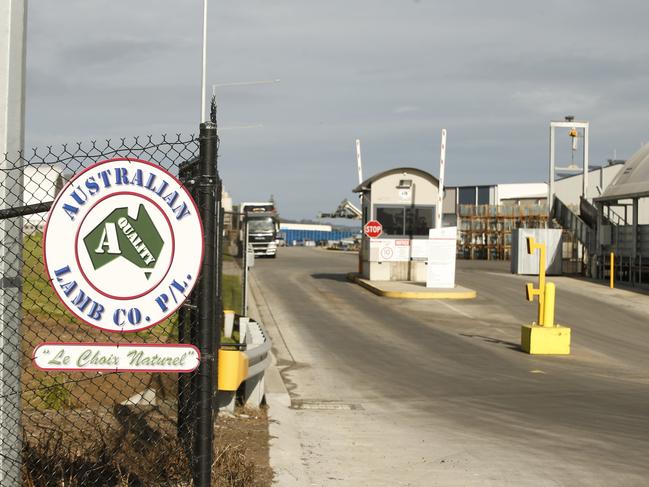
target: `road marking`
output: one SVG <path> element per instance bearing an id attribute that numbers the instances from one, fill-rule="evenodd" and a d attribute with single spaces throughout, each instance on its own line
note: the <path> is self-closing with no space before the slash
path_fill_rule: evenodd
<path id="1" fill-rule="evenodd" d="M 464 316 L 471 319 L 475 318 L 470 314 L 456 307 L 445 301 L 441 300 L 439 302 L 455 312 Z"/>
<path id="2" fill-rule="evenodd" d="M 534 370 L 530 370 L 530 373 L 537 374 L 545 374 L 547 373 L 541 370 L 535 369 Z"/>
<path id="3" fill-rule="evenodd" d="M 347 403 L 336 401 L 301 400 L 293 400 L 291 406 L 292 409 L 310 410 L 363 410 L 361 404 Z"/>

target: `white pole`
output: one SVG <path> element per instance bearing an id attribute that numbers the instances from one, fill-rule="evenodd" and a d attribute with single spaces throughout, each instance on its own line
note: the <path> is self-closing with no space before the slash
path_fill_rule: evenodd
<path id="1" fill-rule="evenodd" d="M 244 316 L 248 316 L 248 312 L 249 280 L 248 282 L 249 276 L 248 247 L 249 245 L 249 224 L 246 216 L 245 219 L 245 237 L 244 246 L 245 244 L 244 253 L 244 280 L 245 284 L 244 289 L 244 305 L 243 310 Z"/>
<path id="2" fill-rule="evenodd" d="M 200 118 L 201 122 L 207 122 L 206 109 L 206 75 L 207 53 L 207 14 L 208 0 L 204 0 L 203 17 L 203 29 L 202 52 L 202 68 L 201 91 L 201 112 Z"/>
<path id="3" fill-rule="evenodd" d="M 447 133 L 446 129 L 442 129 L 441 136 L 440 161 L 439 179 L 438 196 L 436 211 L 435 228 L 441 228 L 442 226 L 443 205 L 444 187 L 445 166 L 446 150 L 446 143 Z"/>
<path id="4" fill-rule="evenodd" d="M 552 216 L 552 210 L 554 194 L 555 163 L 555 129 L 552 123 L 550 125 L 550 143 L 549 152 L 550 150 L 549 166 L 548 199 L 547 203 L 548 209 L 548 220 L 546 223 L 546 228 L 549 228 L 550 220 Z"/>
<path id="5" fill-rule="evenodd" d="M 22 446 L 21 407 L 21 345 L 22 297 L 21 288 L 23 220 L 19 217 L 0 221 L 0 278 L 2 282 L 0 289 L 0 485 L 21 485 L 21 456 Z M 5 208 L 21 206 L 23 202 L 23 171 L 18 156 L 24 145 L 24 120 L 26 25 L 27 6 L 25 0 L 0 1 L 0 200 Z"/>
<path id="6" fill-rule="evenodd" d="M 589 152 L 589 124 L 587 123 L 584 128 L 584 136 L 583 159 L 583 187 L 582 191 L 584 199 L 588 199 L 587 193 L 588 191 Z"/>
<path id="7" fill-rule="evenodd" d="M 359 139 L 356 139 L 356 149 L 357 167 L 359 184 L 363 183 L 362 169 L 361 148 Z"/>
<path id="8" fill-rule="evenodd" d="M 360 276 L 363 271 L 363 267 L 362 263 L 364 259 L 366 253 L 365 246 L 368 240 L 364 233 L 361 238 L 361 249 L 358 255 L 358 272 Z M 363 182 L 361 153 L 360 140 L 356 138 L 356 150 L 357 166 L 359 185 Z M 363 193 L 362 190 L 359 194 L 359 200 L 362 214 L 361 219 L 361 226 L 366 224 L 365 217 L 366 213 L 364 209 Z M 372 210 L 369 208 L 367 214 Z M 371 218 L 371 214 L 370 216 L 367 218 Z"/>

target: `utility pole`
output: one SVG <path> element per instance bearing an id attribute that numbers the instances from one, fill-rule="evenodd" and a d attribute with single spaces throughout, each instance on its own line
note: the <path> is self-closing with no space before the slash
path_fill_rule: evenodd
<path id="1" fill-rule="evenodd" d="M 21 409 L 21 336 L 22 300 L 21 287 L 23 222 L 21 217 L 0 220 L 0 431 L 0 485 L 21 485 L 21 462 L 22 440 Z M 0 3 L 0 199 L 7 208 L 21 206 L 23 202 L 23 174 L 20 155 L 24 145 L 24 119 L 26 20 L 27 9 L 26 0 L 6 0 Z"/>
<path id="2" fill-rule="evenodd" d="M 442 226 L 443 205 L 444 187 L 445 169 L 446 147 L 446 140 L 447 134 L 446 129 L 442 129 L 441 136 L 440 159 L 439 181 L 438 196 L 435 219 L 435 228 L 441 228 Z"/>

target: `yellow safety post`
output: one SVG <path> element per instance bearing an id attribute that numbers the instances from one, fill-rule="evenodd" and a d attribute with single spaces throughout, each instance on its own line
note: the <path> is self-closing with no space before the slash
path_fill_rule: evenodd
<path id="1" fill-rule="evenodd" d="M 532 254 L 539 250 L 539 288 L 534 288 L 533 283 L 526 283 L 526 296 L 529 301 L 533 301 L 535 296 L 539 298 L 538 321 L 529 325 L 523 325 L 521 329 L 521 347 L 523 351 L 532 354 L 570 354 L 570 346 L 571 328 L 554 324 L 555 296 L 555 283 L 545 281 L 546 259 L 546 244 L 537 243 L 532 237 L 527 239 L 528 253 Z"/>
<path id="2" fill-rule="evenodd" d="M 533 254 L 538 250 L 540 251 L 539 260 L 539 286 L 535 289 L 532 283 L 528 283 L 526 287 L 527 295 L 527 299 L 533 302 L 534 296 L 538 296 L 538 318 L 537 325 L 544 326 L 544 316 L 545 308 L 544 304 L 545 300 L 546 262 L 546 245 L 543 243 L 537 243 L 533 237 L 527 237 L 527 249 L 529 254 Z"/>
<path id="3" fill-rule="evenodd" d="M 555 294 L 555 284 L 551 282 L 547 282 L 545 290 L 545 298 L 544 321 L 543 326 L 548 327 L 553 327 L 554 325 Z"/>
<path id="4" fill-rule="evenodd" d="M 615 261 L 614 252 L 610 252 L 610 288 L 613 289 L 614 287 L 614 269 Z"/>

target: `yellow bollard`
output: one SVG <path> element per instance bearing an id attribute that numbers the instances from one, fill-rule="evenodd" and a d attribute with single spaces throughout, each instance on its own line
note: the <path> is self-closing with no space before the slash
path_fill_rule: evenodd
<path id="1" fill-rule="evenodd" d="M 545 287 L 545 297 L 544 322 L 543 326 L 550 327 L 554 326 L 555 297 L 555 284 L 551 282 L 548 282 Z"/>
<path id="2" fill-rule="evenodd" d="M 614 267 L 615 261 L 614 252 L 610 252 L 610 288 L 613 289 L 614 287 Z"/>
<path id="3" fill-rule="evenodd" d="M 538 322 L 521 326 L 521 349 L 525 352 L 532 354 L 563 355 L 570 354 L 571 330 L 570 328 L 555 324 L 554 319 L 556 289 L 554 283 L 545 281 L 546 253 L 546 248 L 545 244 L 535 242 L 534 238 L 528 237 L 528 253 L 532 254 L 539 250 L 540 265 L 539 270 L 539 286 L 535 289 L 533 283 L 526 283 L 526 296 L 529 301 L 533 301 L 536 295 L 539 299 Z"/>
<path id="4" fill-rule="evenodd" d="M 539 287 L 540 291 L 539 298 L 539 315 L 538 317 L 539 321 L 539 325 L 545 326 L 545 320 L 546 278 L 546 268 L 547 264 L 546 259 L 546 244 L 537 244 L 537 248 L 538 248 L 540 252 L 539 263 Z"/>
<path id="5" fill-rule="evenodd" d="M 537 324 L 543 326 L 545 322 L 544 316 L 545 308 L 545 296 L 546 274 L 546 245 L 543 243 L 537 243 L 533 237 L 528 237 L 527 240 L 528 253 L 533 254 L 539 249 L 539 286 L 535 289 L 532 283 L 527 284 L 527 299 L 533 302 L 534 296 L 538 296 L 538 317 Z"/>

